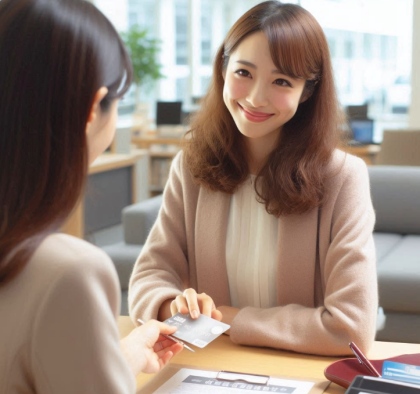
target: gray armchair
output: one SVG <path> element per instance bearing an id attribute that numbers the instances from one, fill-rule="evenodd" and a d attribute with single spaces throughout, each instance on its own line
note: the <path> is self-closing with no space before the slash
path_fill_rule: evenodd
<path id="1" fill-rule="evenodd" d="M 149 232 L 157 217 L 162 201 L 162 195 L 157 196 L 129 206 L 123 209 L 122 214 L 123 236 L 124 241 L 101 247 L 110 257 L 114 263 L 117 271 L 122 291 L 121 308 L 121 315 L 128 315 L 128 307 L 127 300 L 129 279 L 135 262 L 144 244 Z"/>

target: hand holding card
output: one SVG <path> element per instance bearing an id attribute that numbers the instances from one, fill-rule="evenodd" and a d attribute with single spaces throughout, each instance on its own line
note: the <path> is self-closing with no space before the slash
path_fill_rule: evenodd
<path id="1" fill-rule="evenodd" d="M 192 319 L 189 314 L 184 315 L 184 314 L 179 313 L 165 320 L 167 324 L 178 327 L 177 331 L 172 335 L 177 338 L 196 346 L 200 348 L 203 348 L 230 328 L 230 325 L 224 323 L 201 314 L 197 319 Z"/>

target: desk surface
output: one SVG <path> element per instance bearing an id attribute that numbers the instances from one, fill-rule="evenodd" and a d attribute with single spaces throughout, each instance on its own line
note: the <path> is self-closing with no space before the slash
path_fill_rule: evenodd
<path id="1" fill-rule="evenodd" d="M 346 152 L 361 158 L 365 161 L 367 165 L 370 165 L 375 164 L 375 159 L 377 155 L 381 149 L 381 145 L 376 145 L 370 144 L 372 145 L 348 145 L 341 148 Z"/>
<path id="2" fill-rule="evenodd" d="M 241 372 L 274 375 L 282 377 L 303 378 L 325 380 L 324 369 L 332 362 L 338 359 L 333 357 L 323 357 L 306 355 L 271 349 L 234 345 L 226 335 L 222 335 L 204 349 L 199 349 L 194 353 L 185 350 L 173 358 L 170 365 L 177 366 L 183 366 L 188 365 L 197 368 L 213 370 L 232 370 Z M 382 342 L 376 342 L 368 355 L 369 359 L 380 359 L 406 353 L 420 353 L 420 344 L 413 344 Z M 121 316 L 118 321 L 121 338 L 125 336 L 133 329 L 133 324 L 128 316 Z M 325 393 L 330 394 L 344 394 L 345 389 L 331 382 Z M 140 390 L 154 375 L 141 374 L 137 378 L 137 386 Z M 146 392 L 141 389 L 140 393 Z"/>
<path id="3" fill-rule="evenodd" d="M 134 164 L 142 157 L 148 154 L 147 150 L 141 149 L 134 149 L 129 153 L 124 154 L 118 153 L 104 153 L 97 158 L 89 167 L 89 174 L 92 174 L 116 169 L 130 166 Z"/>

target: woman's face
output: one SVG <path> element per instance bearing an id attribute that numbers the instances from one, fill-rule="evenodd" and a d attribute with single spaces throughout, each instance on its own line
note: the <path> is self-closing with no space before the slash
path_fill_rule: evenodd
<path id="1" fill-rule="evenodd" d="M 267 39 L 263 32 L 257 32 L 244 39 L 230 56 L 227 68 L 224 75 L 225 80 L 223 94 L 224 101 L 234 120 L 240 132 L 249 139 L 261 142 L 273 147 L 282 129 L 283 125 L 293 117 L 299 105 L 305 83 L 305 79 L 295 79 L 281 73 L 274 64 L 271 58 Z"/>

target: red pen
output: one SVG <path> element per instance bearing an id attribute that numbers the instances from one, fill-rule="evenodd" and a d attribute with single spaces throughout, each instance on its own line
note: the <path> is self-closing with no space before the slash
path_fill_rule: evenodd
<path id="1" fill-rule="evenodd" d="M 372 375 L 376 377 L 381 377 L 381 375 L 376 369 L 373 365 L 366 357 L 353 341 L 348 344 L 350 348 L 358 360 L 360 364 L 362 364 L 370 373 Z"/>

